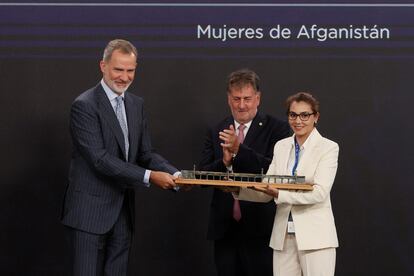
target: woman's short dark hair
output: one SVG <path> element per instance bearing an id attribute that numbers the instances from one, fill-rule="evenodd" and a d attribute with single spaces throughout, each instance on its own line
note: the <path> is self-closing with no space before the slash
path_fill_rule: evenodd
<path id="1" fill-rule="evenodd" d="M 312 112 L 317 113 L 319 113 L 319 106 L 320 108 L 319 102 L 316 98 L 309 93 L 305 92 L 299 92 L 299 93 L 289 96 L 286 101 L 285 104 L 287 111 L 285 112 L 289 113 L 290 111 L 290 107 L 293 102 L 303 102 L 307 103 L 311 106 Z"/>

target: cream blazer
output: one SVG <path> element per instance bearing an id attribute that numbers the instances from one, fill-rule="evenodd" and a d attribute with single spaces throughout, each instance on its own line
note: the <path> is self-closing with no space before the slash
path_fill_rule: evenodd
<path id="1" fill-rule="evenodd" d="M 335 224 L 331 206 L 330 193 L 333 184 L 337 169 L 339 148 L 336 143 L 321 136 L 318 131 L 314 129 L 306 142 L 305 150 L 299 162 L 297 169 L 297 174 L 301 176 L 305 176 L 306 181 L 314 184 L 313 191 L 302 192 L 296 191 L 279 190 L 279 194 L 277 199 L 260 192 L 249 189 L 241 189 L 238 199 L 259 202 L 267 202 L 274 199 L 277 205 L 277 209 L 271 238 L 270 245 L 274 250 L 283 250 L 284 241 L 287 230 L 287 224 L 289 212 L 291 211 L 295 227 L 295 232 L 298 248 L 300 250 L 309 250 L 326 248 L 331 247 L 338 247 L 338 242 Z M 278 141 L 274 148 L 274 156 L 267 173 L 269 175 L 292 175 L 288 170 L 288 164 L 290 152 L 293 146 L 294 136 Z"/>

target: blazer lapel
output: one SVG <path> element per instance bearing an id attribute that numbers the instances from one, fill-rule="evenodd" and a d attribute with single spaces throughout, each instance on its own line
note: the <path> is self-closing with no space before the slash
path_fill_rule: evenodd
<path id="1" fill-rule="evenodd" d="M 306 146 L 305 151 L 299 163 L 297 170 L 297 174 L 303 176 L 307 176 L 305 175 L 309 174 L 313 175 L 313 172 L 316 168 L 317 162 L 314 162 L 314 160 L 319 160 L 319 154 L 318 156 L 319 148 L 319 142 L 322 136 L 321 136 L 317 130 L 318 129 L 313 129 L 314 133 L 312 133 Z M 309 173 L 310 170 L 312 173 Z M 306 172 L 305 170 L 304 168 L 306 168 Z"/>
<path id="2" fill-rule="evenodd" d="M 125 144 L 122 130 L 119 123 L 112 106 L 101 85 L 99 84 L 97 88 L 96 93 L 98 98 L 99 106 L 102 115 L 108 123 L 112 130 L 121 149 L 123 153 L 125 158 L 126 158 L 125 149 Z"/>
<path id="3" fill-rule="evenodd" d="M 288 171 L 288 165 L 290 154 L 291 149 L 292 151 L 293 136 L 292 136 L 287 140 L 286 140 L 280 148 L 280 149 L 273 158 L 276 158 L 276 165 L 277 163 L 276 173 L 282 175 L 291 175 L 291 172 Z"/>

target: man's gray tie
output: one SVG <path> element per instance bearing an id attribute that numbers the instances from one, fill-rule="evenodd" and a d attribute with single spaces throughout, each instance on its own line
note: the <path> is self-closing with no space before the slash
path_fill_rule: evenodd
<path id="1" fill-rule="evenodd" d="M 124 100 L 122 96 L 118 96 L 117 98 L 116 96 L 116 103 L 115 112 L 121 128 L 123 133 L 125 145 L 126 160 L 128 160 L 129 144 L 128 133 L 128 129 L 127 124 L 125 120 L 125 115 L 123 100 Z"/>

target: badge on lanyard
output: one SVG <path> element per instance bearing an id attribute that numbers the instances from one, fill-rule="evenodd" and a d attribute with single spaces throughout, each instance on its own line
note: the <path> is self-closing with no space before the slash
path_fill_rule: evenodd
<path id="1" fill-rule="evenodd" d="M 296 233 L 295 232 L 295 229 L 293 221 L 288 221 L 287 231 L 287 233 L 292 234 Z"/>

